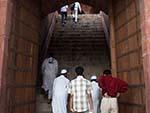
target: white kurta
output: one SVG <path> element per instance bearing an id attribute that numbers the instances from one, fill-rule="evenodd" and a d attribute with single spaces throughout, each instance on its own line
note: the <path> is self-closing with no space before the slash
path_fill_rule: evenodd
<path id="1" fill-rule="evenodd" d="M 99 113 L 100 109 L 99 111 L 100 106 L 99 103 L 100 103 L 101 95 L 101 89 L 99 87 L 97 82 L 93 81 L 92 82 L 92 97 L 93 101 L 94 113 Z"/>
<path id="2" fill-rule="evenodd" d="M 68 90 L 67 92 L 69 81 L 65 76 L 62 75 L 58 77 L 54 80 L 53 88 L 52 103 L 52 109 L 53 113 L 67 113 L 67 102 Z"/>
<path id="3" fill-rule="evenodd" d="M 48 98 L 50 99 L 52 95 L 53 82 L 56 77 L 58 70 L 58 64 L 57 60 L 53 58 L 53 62 L 51 63 L 49 63 L 49 58 L 48 58 L 46 59 L 45 59 L 42 65 L 42 69 L 43 79 L 43 83 L 42 87 L 45 91 L 49 90 L 48 94 Z"/>

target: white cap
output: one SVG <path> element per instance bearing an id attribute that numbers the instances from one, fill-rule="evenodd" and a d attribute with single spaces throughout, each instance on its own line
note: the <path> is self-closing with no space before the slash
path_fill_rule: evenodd
<path id="1" fill-rule="evenodd" d="M 61 72 L 61 74 L 66 74 L 67 72 L 67 70 L 66 69 L 62 69 Z"/>
<path id="2" fill-rule="evenodd" d="M 93 80 L 97 79 L 97 76 L 93 75 L 92 77 L 91 75 L 91 80 Z"/>

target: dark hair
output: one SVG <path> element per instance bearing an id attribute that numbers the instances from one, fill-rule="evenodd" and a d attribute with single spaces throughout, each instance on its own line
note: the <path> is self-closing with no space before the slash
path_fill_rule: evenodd
<path id="1" fill-rule="evenodd" d="M 97 83 L 97 79 L 92 79 L 91 82 L 96 81 Z"/>
<path id="2" fill-rule="evenodd" d="M 49 53 L 45 56 L 48 58 L 50 57 L 54 57 L 53 53 Z"/>
<path id="3" fill-rule="evenodd" d="M 77 75 L 83 75 L 84 70 L 83 67 L 79 66 L 75 68 L 75 71 Z"/>
<path id="4" fill-rule="evenodd" d="M 107 69 L 105 70 L 104 70 L 103 74 L 109 75 L 113 74 L 111 72 L 111 70 Z"/>

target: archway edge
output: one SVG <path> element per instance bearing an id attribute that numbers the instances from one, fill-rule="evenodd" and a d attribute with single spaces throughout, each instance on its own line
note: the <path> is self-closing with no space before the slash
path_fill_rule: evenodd
<path id="1" fill-rule="evenodd" d="M 56 0 L 55 1 L 49 0 L 41 0 L 41 6 L 42 4 L 41 8 L 43 17 L 44 16 L 48 15 L 48 14 L 57 10 L 61 8 L 60 7 L 65 3 L 65 0 L 60 1 Z M 92 1 L 78 0 L 68 0 L 68 4 L 70 4 L 76 1 L 77 1 L 83 4 L 90 6 L 94 8 L 100 8 L 97 10 L 100 10 L 106 13 L 107 11 L 107 1 L 105 0 L 96 0 Z"/>

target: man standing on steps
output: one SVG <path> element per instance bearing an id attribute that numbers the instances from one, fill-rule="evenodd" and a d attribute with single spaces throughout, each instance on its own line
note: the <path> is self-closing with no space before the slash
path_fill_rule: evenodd
<path id="1" fill-rule="evenodd" d="M 50 102 L 52 96 L 52 92 L 53 82 L 56 77 L 58 70 L 58 63 L 56 59 L 51 56 L 53 55 L 50 55 L 50 57 L 45 59 L 42 65 L 43 82 L 42 87 L 45 91 L 47 95 L 48 93 L 48 98 Z"/>
<path id="2" fill-rule="evenodd" d="M 75 71 L 77 75 L 77 77 L 71 81 L 68 88 L 69 102 L 69 107 L 71 112 L 76 113 L 93 113 L 93 104 L 92 97 L 91 92 L 92 94 L 92 89 L 91 82 L 86 79 L 85 79 L 83 74 L 84 70 L 82 66 L 81 68 L 80 66 L 76 68 Z"/>
<path id="3" fill-rule="evenodd" d="M 94 111 L 94 113 L 100 113 L 99 104 L 100 106 L 101 99 L 101 95 L 102 97 L 101 92 L 101 88 L 99 88 L 97 81 L 96 82 L 97 78 L 96 75 L 92 75 L 94 76 L 91 76 L 92 90 L 92 96 Z"/>
<path id="4" fill-rule="evenodd" d="M 101 101 L 101 105 L 100 110 L 101 108 L 101 113 L 118 113 L 118 106 L 117 97 L 119 97 L 120 93 L 123 93 L 127 91 L 128 85 L 125 81 L 119 79 L 114 77 L 112 77 L 111 72 L 110 70 L 106 70 L 102 73 L 104 74 L 98 78 L 98 83 L 99 85 L 102 89 L 102 94 L 103 96 Z"/>
<path id="5" fill-rule="evenodd" d="M 67 105 L 68 89 L 69 79 L 66 77 L 68 76 L 67 71 L 66 69 L 62 69 L 61 71 L 61 75 L 54 80 L 53 88 L 52 103 L 52 109 L 53 113 L 67 113 Z"/>
<path id="6" fill-rule="evenodd" d="M 73 20 L 76 24 L 78 20 L 78 11 L 81 12 L 82 12 L 80 3 L 79 2 L 75 2 L 73 6 L 73 10 L 74 8 L 73 12 L 72 17 L 73 15 Z"/>
<path id="7" fill-rule="evenodd" d="M 68 5 L 63 5 L 65 6 L 62 6 L 60 10 L 61 14 L 61 20 L 63 27 L 64 25 L 65 24 L 66 24 L 67 19 L 67 15 Z"/>

